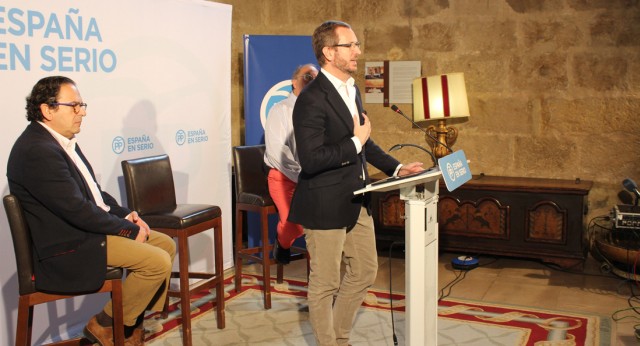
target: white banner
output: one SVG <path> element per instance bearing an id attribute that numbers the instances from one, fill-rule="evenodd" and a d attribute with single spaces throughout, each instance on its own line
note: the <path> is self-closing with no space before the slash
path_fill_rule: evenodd
<path id="1" fill-rule="evenodd" d="M 224 237 L 224 268 L 232 267 L 231 224 L 231 134 L 230 111 L 231 47 L 231 6 L 199 0 L 82 0 L 30 0 L 11 0 L 0 3 L 0 95 L 3 108 L 3 133 L 0 139 L 0 162 L 6 167 L 8 154 L 15 140 L 28 124 L 25 115 L 25 98 L 39 78 L 52 75 L 63 75 L 74 79 L 88 107 L 78 142 L 91 163 L 103 188 L 126 205 L 120 161 L 165 153 L 169 155 L 174 173 L 178 203 L 198 203 L 219 205 L 222 210 Z M 36 309 L 33 333 L 33 344 L 80 332 L 89 317 L 99 311 L 108 297 L 76 299 L 72 303 L 52 303 Z M 0 250 L 6 259 L 0 271 L 3 292 L 0 305 L 5 317 L 0 326 L 0 344 L 14 344 L 18 291 L 14 253 L 6 216 L 3 211 L 0 216 Z M 192 269 L 213 269 L 213 237 L 208 233 L 192 237 L 190 248 Z M 0 183 L 2 197 L 10 192 L 4 178 Z"/>

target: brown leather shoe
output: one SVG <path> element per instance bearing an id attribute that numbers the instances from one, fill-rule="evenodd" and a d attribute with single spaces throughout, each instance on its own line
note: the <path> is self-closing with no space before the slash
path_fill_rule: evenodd
<path id="1" fill-rule="evenodd" d="M 144 344 L 144 328 L 136 328 L 133 333 L 130 337 L 125 339 L 124 345 L 127 346 L 143 346 Z"/>
<path id="2" fill-rule="evenodd" d="M 84 329 L 84 334 L 86 338 L 95 343 L 97 343 L 101 346 L 113 346 L 113 327 L 104 327 L 99 324 L 95 316 L 93 316 L 86 325 Z"/>

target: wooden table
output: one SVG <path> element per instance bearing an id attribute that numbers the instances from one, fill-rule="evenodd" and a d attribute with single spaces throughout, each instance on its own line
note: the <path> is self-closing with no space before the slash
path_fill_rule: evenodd
<path id="1" fill-rule="evenodd" d="M 489 254 L 538 259 L 565 267 L 581 267 L 588 251 L 585 241 L 585 216 L 587 212 L 587 196 L 592 186 L 592 181 L 490 176 L 481 174 L 473 176 L 471 180 L 452 192 L 448 192 L 441 180 L 440 185 L 440 197 L 438 203 L 438 215 L 440 246 L 441 250 L 471 254 Z M 397 192 L 374 193 L 372 205 L 377 238 L 382 241 L 403 239 L 404 223 L 404 204 L 399 199 Z"/>

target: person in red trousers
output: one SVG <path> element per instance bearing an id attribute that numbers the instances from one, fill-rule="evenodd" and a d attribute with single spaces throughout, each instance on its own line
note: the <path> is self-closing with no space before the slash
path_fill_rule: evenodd
<path id="1" fill-rule="evenodd" d="M 263 161 L 271 168 L 268 177 L 268 185 L 270 194 L 278 210 L 279 218 L 277 229 L 277 237 L 273 251 L 274 257 L 278 263 L 289 264 L 291 254 L 290 249 L 294 241 L 303 234 L 302 227 L 297 224 L 287 221 L 291 201 L 297 182 L 300 169 L 297 156 L 293 131 L 292 116 L 293 110 L 297 97 L 303 88 L 317 76 L 319 70 L 312 64 L 306 64 L 296 68 L 292 75 L 292 91 L 287 98 L 273 105 L 268 114 L 265 129 L 265 139 L 266 149 Z"/>

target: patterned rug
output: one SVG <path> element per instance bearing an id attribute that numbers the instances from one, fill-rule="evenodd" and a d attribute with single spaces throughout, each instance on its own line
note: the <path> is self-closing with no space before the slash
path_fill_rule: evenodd
<path id="1" fill-rule="evenodd" d="M 610 319 L 597 316 L 469 301 L 457 299 L 446 299 L 439 302 L 438 333 L 438 345 L 482 346 L 487 345 L 531 346 L 608 345 L 610 341 Z M 239 294 L 235 292 L 231 278 L 225 282 L 226 302 L 226 329 L 217 329 L 213 300 L 216 292 L 204 292 L 192 299 L 192 321 L 193 345 L 315 345 L 308 318 L 305 282 L 286 280 L 281 285 L 272 280 L 272 309 L 264 310 L 261 289 L 261 277 L 243 274 L 243 290 Z M 393 328 L 399 345 L 404 345 L 404 295 L 371 290 L 368 295 L 356 319 L 350 342 L 353 345 L 393 345 Z M 180 312 L 177 300 L 171 302 L 169 316 L 164 320 L 158 313 L 147 315 L 145 322 L 147 345 L 182 345 L 179 323 Z M 391 303 L 393 307 L 393 324 L 391 312 Z"/>

